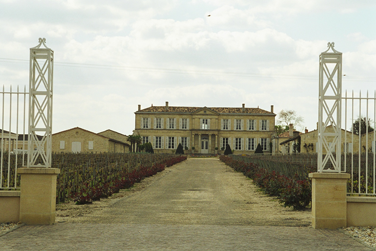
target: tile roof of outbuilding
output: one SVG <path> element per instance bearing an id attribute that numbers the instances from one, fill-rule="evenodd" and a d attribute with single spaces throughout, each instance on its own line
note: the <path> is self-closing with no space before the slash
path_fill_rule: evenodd
<path id="1" fill-rule="evenodd" d="M 205 107 L 184 107 L 172 106 L 168 106 L 168 108 L 166 111 L 166 106 L 152 106 L 141 110 L 136 112 L 148 112 L 153 113 L 157 112 L 164 113 L 194 113 L 194 112 L 199 110 L 205 108 Z M 240 108 L 222 107 L 206 107 L 208 109 L 220 113 L 243 113 L 243 108 L 239 107 Z M 269 114 L 271 115 L 275 113 L 258 108 L 245 108 L 244 107 L 245 111 L 244 113 L 255 114 Z"/>

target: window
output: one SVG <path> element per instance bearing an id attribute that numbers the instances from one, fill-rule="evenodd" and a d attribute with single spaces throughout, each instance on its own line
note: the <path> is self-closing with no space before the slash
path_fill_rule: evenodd
<path id="1" fill-rule="evenodd" d="M 248 138 L 247 145 L 247 149 L 251 151 L 254 151 L 255 149 L 255 139 L 253 138 Z"/>
<path id="2" fill-rule="evenodd" d="M 266 151 L 267 149 L 267 138 L 261 138 L 261 146 L 263 151 Z"/>
<path id="3" fill-rule="evenodd" d="M 162 137 L 158 136 L 160 137 L 156 136 L 158 137 L 155 137 L 155 142 L 156 140 L 155 144 L 155 148 L 157 149 L 161 149 L 162 147 Z"/>
<path id="4" fill-rule="evenodd" d="M 156 129 L 162 129 L 162 119 L 160 118 L 156 118 Z"/>
<path id="5" fill-rule="evenodd" d="M 149 123 L 149 118 L 142 118 L 143 122 L 142 120 L 143 124 L 143 128 L 142 126 L 143 129 L 148 129 L 149 128 L 149 124 L 148 121 Z"/>
<path id="6" fill-rule="evenodd" d="M 241 130 L 241 119 L 236 119 L 235 122 L 235 130 Z"/>
<path id="7" fill-rule="evenodd" d="M 242 150 L 241 143 L 241 138 L 235 138 L 235 150 Z"/>
<path id="8" fill-rule="evenodd" d="M 88 141 L 88 148 L 89 150 L 93 150 L 93 141 Z"/>
<path id="9" fill-rule="evenodd" d="M 168 148 L 170 149 L 174 149 L 175 147 L 175 138 L 173 137 L 168 137 Z"/>
<path id="10" fill-rule="evenodd" d="M 142 144 L 148 143 L 149 141 L 149 137 L 147 136 L 142 136 Z"/>
<path id="11" fill-rule="evenodd" d="M 226 149 L 226 145 L 229 143 L 229 139 L 227 138 L 223 138 L 222 141 L 222 146 L 224 151 Z"/>
<path id="12" fill-rule="evenodd" d="M 248 130 L 255 130 L 255 120 L 249 120 L 248 123 Z"/>
<path id="13" fill-rule="evenodd" d="M 72 152 L 75 153 L 80 153 L 81 151 L 81 142 L 72 142 Z"/>
<path id="14" fill-rule="evenodd" d="M 169 129 L 175 129 L 175 119 L 171 118 L 169 118 Z"/>
<path id="15" fill-rule="evenodd" d="M 226 119 L 221 120 L 223 121 L 223 124 L 222 129 L 225 130 L 229 130 L 229 121 L 230 120 Z"/>
<path id="16" fill-rule="evenodd" d="M 181 129 L 187 129 L 188 127 L 187 128 L 188 122 L 186 118 L 184 118 L 180 121 L 182 122 Z"/>
<path id="17" fill-rule="evenodd" d="M 65 141 L 60 141 L 60 149 L 65 149 Z"/>
<path id="18" fill-rule="evenodd" d="M 267 129 L 267 120 L 261 120 L 261 129 L 262 131 L 266 131 Z"/>
<path id="19" fill-rule="evenodd" d="M 208 119 L 202 119 L 201 129 L 208 129 Z"/>
<path id="20" fill-rule="evenodd" d="M 183 149 L 189 148 L 188 147 L 188 141 L 187 137 L 182 137 L 181 139 L 181 143 L 183 147 Z"/>

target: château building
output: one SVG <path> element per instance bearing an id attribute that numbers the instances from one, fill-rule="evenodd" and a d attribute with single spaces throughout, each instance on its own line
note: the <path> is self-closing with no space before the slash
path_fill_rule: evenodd
<path id="1" fill-rule="evenodd" d="M 263 150 L 267 152 L 271 150 L 270 146 L 271 138 L 274 133 L 275 119 L 276 114 L 274 114 L 272 104 L 270 112 L 259 108 L 246 108 L 244 103 L 240 108 L 216 107 L 188 107 L 170 106 L 168 102 L 164 106 L 153 106 L 143 109 L 138 104 L 138 111 L 135 112 L 135 127 L 134 134 L 139 134 L 142 138 L 142 143 L 151 142 L 156 153 L 170 153 L 174 152 L 180 142 L 184 149 L 192 153 L 212 154 L 222 150 L 229 144 L 234 151 L 234 154 L 249 154 L 254 153 L 258 144 L 262 146 Z"/>

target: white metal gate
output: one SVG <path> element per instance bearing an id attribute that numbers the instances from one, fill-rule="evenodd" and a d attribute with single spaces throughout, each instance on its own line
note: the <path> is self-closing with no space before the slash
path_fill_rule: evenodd
<path id="1" fill-rule="evenodd" d="M 328 50 L 320 54 L 319 87 L 319 106 L 318 129 L 318 172 L 347 172 L 351 174 L 350 183 L 348 194 L 369 195 L 376 195 L 376 137 L 375 130 L 371 131 L 370 128 L 376 129 L 376 91 L 372 99 L 368 94 L 364 97 L 360 94 L 354 97 L 354 92 L 350 95 L 346 92 L 342 96 L 342 54 L 334 49 L 334 43 L 328 43 Z"/>
<path id="2" fill-rule="evenodd" d="M 25 88 L 21 92 L 18 87 L 16 92 L 13 92 L 11 86 L 9 91 L 5 91 L 5 87 L 0 93 L 1 97 L 1 126 L 0 137 L 1 141 L 0 166 L 0 189 L 18 189 L 17 167 L 42 167 L 51 168 L 52 132 L 52 112 L 53 80 L 53 66 L 54 52 L 45 45 L 46 40 L 39 37 L 39 45 L 30 49 L 30 68 L 29 91 L 28 93 Z M 26 123 L 28 127 L 28 133 L 25 133 Z"/>

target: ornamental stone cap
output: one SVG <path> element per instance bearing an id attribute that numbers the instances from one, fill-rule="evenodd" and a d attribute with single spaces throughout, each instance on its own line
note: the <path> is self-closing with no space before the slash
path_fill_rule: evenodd
<path id="1" fill-rule="evenodd" d="M 18 174 L 39 174 L 44 175 L 42 174 L 51 175 L 56 174 L 56 175 L 60 173 L 60 169 L 56 168 L 36 168 L 32 167 L 28 168 L 24 167 L 22 168 L 18 168 L 17 171 Z"/>
<path id="2" fill-rule="evenodd" d="M 350 178 L 350 174 L 346 173 L 320 173 L 316 172 L 314 173 L 309 173 L 309 178 L 314 179 L 348 179 Z"/>
<path id="3" fill-rule="evenodd" d="M 21 193 L 20 191 L 0 191 L 0 197 L 19 197 Z"/>

